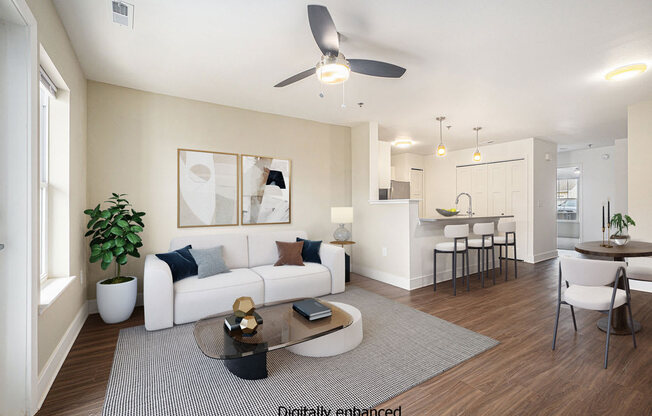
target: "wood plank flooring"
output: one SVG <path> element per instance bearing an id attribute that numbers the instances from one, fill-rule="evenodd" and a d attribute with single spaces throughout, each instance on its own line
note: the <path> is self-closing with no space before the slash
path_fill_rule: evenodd
<path id="1" fill-rule="evenodd" d="M 631 336 L 613 336 L 608 370 L 602 368 L 605 334 L 597 329 L 596 325 L 601 313 L 577 310 L 578 333 L 573 332 L 569 309 L 562 308 L 556 352 L 551 350 L 557 283 L 557 260 L 552 260 L 534 265 L 519 263 L 519 278 L 514 281 L 512 266 L 509 281 L 500 276 L 495 287 L 490 283 L 482 290 L 478 278 L 472 278 L 471 292 L 458 291 L 458 296 L 452 297 L 451 282 L 439 283 L 437 292 L 433 292 L 432 286 L 412 291 L 407 291 L 353 274 L 351 285 L 358 286 L 498 340 L 500 345 L 390 400 L 379 407 L 402 407 L 402 415 L 601 415 L 652 415 L 652 293 L 632 292 L 634 318 L 643 324 L 643 330 L 637 334 L 638 349 L 633 350 Z M 143 324 L 143 309 L 138 307 L 130 320 L 119 325 L 104 325 L 98 315 L 91 315 L 85 324 L 38 415 L 100 415 L 118 333 L 121 328 Z"/>

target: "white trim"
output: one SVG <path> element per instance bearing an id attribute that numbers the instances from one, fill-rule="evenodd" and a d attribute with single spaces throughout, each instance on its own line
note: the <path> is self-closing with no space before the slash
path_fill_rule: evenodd
<path id="1" fill-rule="evenodd" d="M 351 271 L 354 273 L 398 287 L 403 289 L 410 290 L 410 283 L 409 278 L 400 276 L 393 274 L 362 266 L 355 264 L 351 264 Z"/>
<path id="2" fill-rule="evenodd" d="M 367 202 L 371 205 L 378 205 L 397 204 L 419 203 L 419 200 L 413 199 L 388 199 L 386 200 L 370 200 Z"/>
<path id="3" fill-rule="evenodd" d="M 97 300 L 95 299 L 91 299 L 89 300 L 88 301 L 88 313 L 91 314 L 95 314 L 99 313 L 97 305 Z M 137 294 L 136 306 L 143 306 L 143 294 L 142 292 Z"/>
<path id="4" fill-rule="evenodd" d="M 558 252 L 557 249 L 545 252 L 536 254 L 533 256 L 532 263 L 537 263 L 558 257 Z"/>
<path id="5" fill-rule="evenodd" d="M 37 395 L 38 399 L 38 404 L 37 408 L 40 409 L 54 381 L 74 343 L 88 316 L 88 304 L 84 303 L 73 320 L 45 365 L 38 377 Z"/>

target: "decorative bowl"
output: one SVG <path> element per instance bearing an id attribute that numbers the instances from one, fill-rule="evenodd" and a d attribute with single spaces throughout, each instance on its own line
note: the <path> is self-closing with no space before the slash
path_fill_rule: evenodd
<path id="1" fill-rule="evenodd" d="M 611 235 L 610 240 L 619 246 L 623 246 L 627 244 L 630 240 L 630 236 L 628 235 Z"/>
<path id="2" fill-rule="evenodd" d="M 450 211 L 443 209 L 437 208 L 436 211 L 443 216 L 447 217 L 451 217 L 459 214 L 461 212 L 459 211 Z"/>

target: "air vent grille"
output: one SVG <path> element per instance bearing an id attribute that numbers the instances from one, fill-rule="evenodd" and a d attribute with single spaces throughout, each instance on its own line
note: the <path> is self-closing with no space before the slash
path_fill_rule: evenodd
<path id="1" fill-rule="evenodd" d="M 130 27 L 132 26 L 133 18 L 133 6 L 127 3 L 120 1 L 112 1 L 112 18 L 113 22 L 123 26 Z"/>

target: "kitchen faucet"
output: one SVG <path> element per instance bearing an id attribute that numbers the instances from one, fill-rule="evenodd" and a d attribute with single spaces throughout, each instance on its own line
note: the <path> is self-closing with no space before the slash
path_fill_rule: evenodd
<path id="1" fill-rule="evenodd" d="M 466 195 L 468 197 L 469 201 L 469 203 L 467 213 L 469 217 L 472 217 L 473 213 L 472 206 L 472 198 L 470 194 L 465 192 L 461 192 L 463 193 L 458 194 L 455 201 L 456 207 L 459 202 L 459 200 L 462 195 Z"/>

